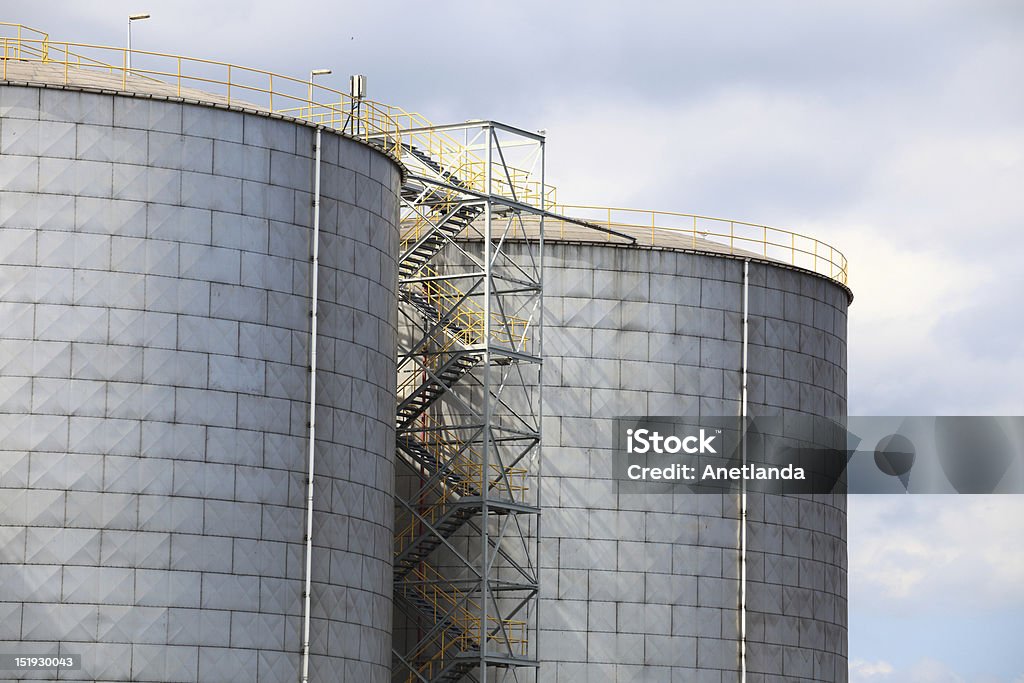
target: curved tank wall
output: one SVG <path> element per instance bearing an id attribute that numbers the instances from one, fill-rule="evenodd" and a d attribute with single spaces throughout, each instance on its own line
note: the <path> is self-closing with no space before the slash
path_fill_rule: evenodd
<path id="1" fill-rule="evenodd" d="M 115 681 L 293 681 L 300 663 L 309 370 L 308 363 L 313 129 L 293 122 L 208 106 L 60 89 L 0 85 L 0 492 L 0 638 L 5 652 L 82 654 L 83 668 L 60 677 Z M 312 680 L 386 681 L 390 661 L 395 299 L 399 170 L 391 160 L 359 142 L 323 133 L 317 455 L 313 561 Z"/>
<path id="2" fill-rule="evenodd" d="M 571 681 L 735 681 L 739 663 L 739 501 L 737 495 L 617 494 L 611 476 L 612 417 L 623 415 L 738 415 L 741 383 L 742 261 L 706 254 L 573 243 L 549 243 L 545 256 L 545 395 L 540 660 L 539 681 L 563 683 Z M 748 681 L 846 681 L 846 501 L 840 497 L 751 496 L 748 500 Z M 756 261 L 750 264 L 749 411 L 752 416 L 799 414 L 843 416 L 846 410 L 846 290 L 812 274 Z"/>

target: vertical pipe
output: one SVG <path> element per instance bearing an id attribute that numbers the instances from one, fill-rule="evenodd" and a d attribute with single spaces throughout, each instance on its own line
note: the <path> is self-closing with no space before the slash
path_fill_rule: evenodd
<path id="1" fill-rule="evenodd" d="M 321 162 L 321 128 L 317 127 L 315 132 L 314 153 L 313 214 L 311 271 L 311 292 L 309 356 L 310 371 L 309 394 L 308 469 L 306 504 L 305 565 L 303 600 L 303 624 L 301 682 L 307 683 L 309 676 L 310 619 L 313 512 L 316 412 L 317 334 L 320 194 Z"/>
<path id="2" fill-rule="evenodd" d="M 491 385 L 490 348 L 492 269 L 492 180 L 492 149 L 494 145 L 494 128 L 489 124 L 485 124 L 486 143 L 485 166 L 485 233 L 484 237 L 483 332 L 484 353 L 483 364 L 483 418 L 484 422 L 482 452 L 481 511 L 481 604 L 479 680 L 487 682 L 487 640 L 488 618 L 487 602 L 489 597 L 488 491 L 487 481 L 491 443 L 491 402 L 490 397 Z"/>
<path id="3" fill-rule="evenodd" d="M 540 290 L 537 333 L 538 337 L 536 352 L 540 360 L 538 370 L 538 392 L 537 396 L 538 416 L 538 449 L 535 485 L 537 490 L 536 542 L 535 549 L 537 580 L 537 594 L 534 600 L 536 629 L 534 633 L 534 651 L 539 659 L 540 619 L 540 595 L 541 573 L 540 565 L 542 537 L 542 491 L 543 455 L 544 375 L 543 371 L 544 357 L 544 320 L 545 316 L 544 297 L 544 256 L 545 252 L 544 217 L 547 206 L 545 181 L 545 140 L 540 140 L 540 207 L 538 245 L 538 270 Z"/>
<path id="4" fill-rule="evenodd" d="M 746 621 L 747 581 L 747 493 L 746 481 L 744 478 L 741 485 L 740 517 L 740 683 L 746 683 L 747 663 L 746 637 L 747 625 Z M 745 259 L 743 266 L 743 302 L 742 325 L 742 366 L 741 389 L 741 444 L 742 466 L 747 466 L 748 372 L 749 327 L 749 259 Z"/>

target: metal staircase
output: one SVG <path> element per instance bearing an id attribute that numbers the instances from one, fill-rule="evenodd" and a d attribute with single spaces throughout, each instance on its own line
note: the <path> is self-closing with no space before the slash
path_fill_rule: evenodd
<path id="1" fill-rule="evenodd" d="M 500 641 L 509 645 L 514 651 L 525 654 L 527 642 L 525 638 L 527 624 L 524 620 L 487 618 L 486 629 L 480 629 L 479 606 L 469 593 L 460 588 L 435 569 L 423 564 L 413 572 L 412 580 L 403 584 L 396 596 L 409 612 L 428 617 L 434 624 L 408 660 L 415 670 L 413 680 L 425 680 L 448 683 L 456 682 L 477 666 L 480 653 L 481 632 L 487 641 Z M 408 680 L 399 672 L 395 672 L 392 681 Z"/>
<path id="2" fill-rule="evenodd" d="M 423 266 L 429 262 L 447 243 L 463 232 L 480 214 L 480 207 L 457 204 L 451 208 L 446 201 L 440 201 L 433 207 L 441 210 L 448 209 L 434 224 L 424 219 L 425 226 L 418 226 L 408 234 L 409 242 L 404 242 L 402 246 L 403 251 L 399 266 L 400 277 L 411 277 Z M 426 197 L 419 201 L 426 201 Z"/>
<path id="3" fill-rule="evenodd" d="M 459 351 L 449 355 L 446 362 L 430 374 L 429 378 L 416 386 L 411 393 L 400 401 L 397 411 L 397 424 L 399 429 L 405 428 L 425 411 L 442 395 L 452 387 L 480 362 L 480 353 L 472 351 Z"/>
<path id="4" fill-rule="evenodd" d="M 403 184 L 399 267 L 400 333 L 398 401 L 396 408 L 398 470 L 394 556 L 394 594 L 403 617 L 395 638 L 393 680 L 408 683 L 454 683 L 461 680 L 493 681 L 512 671 L 520 681 L 538 665 L 529 634 L 536 631 L 535 606 L 538 596 L 535 521 L 539 512 L 535 464 L 539 448 L 539 387 L 540 261 L 533 256 L 524 266 L 502 252 L 503 236 L 495 233 L 496 216 L 506 221 L 505 235 L 524 208 L 518 197 L 539 199 L 538 213 L 543 211 L 544 185 L 530 180 L 530 174 L 504 166 L 501 154 L 498 124 L 479 121 L 475 139 L 458 140 L 452 129 L 410 125 L 398 146 L 407 172 Z M 516 207 L 503 205 L 512 194 Z M 540 137 L 529 141 L 542 149 Z"/>
<path id="5" fill-rule="evenodd" d="M 413 277 L 449 243 L 465 231 L 480 215 L 483 209 L 480 205 L 460 201 L 459 189 L 468 188 L 467 182 L 459 178 L 459 170 L 446 170 L 427 153 L 412 144 L 402 143 L 403 160 L 411 170 L 418 170 L 428 177 L 451 186 L 435 185 L 426 185 L 415 180 L 406 183 L 402 189 L 402 197 L 413 209 L 403 223 L 399 276 L 403 278 Z"/>

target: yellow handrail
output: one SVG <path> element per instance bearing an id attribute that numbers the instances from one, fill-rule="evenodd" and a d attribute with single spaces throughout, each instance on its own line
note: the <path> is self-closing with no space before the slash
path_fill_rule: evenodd
<path id="1" fill-rule="evenodd" d="M 634 237 L 642 244 L 671 247 L 676 244 L 698 248 L 708 242 L 731 254 L 760 256 L 810 270 L 845 285 L 848 284 L 848 260 L 839 250 L 814 238 L 788 230 L 746 222 L 685 213 L 587 205 L 562 204 L 551 207 L 553 213 L 586 221 Z M 550 238 L 565 238 L 567 228 L 572 229 L 574 225 L 552 219 L 546 233 Z M 593 233 L 593 238 L 612 240 L 616 239 L 613 235 Z M 551 230 L 551 224 L 558 224 L 558 233 Z"/>
<path id="2" fill-rule="evenodd" d="M 418 513 L 421 517 L 414 516 L 410 522 L 395 534 L 395 556 L 400 555 L 422 532 L 421 516 L 432 524 L 442 517 L 450 503 L 458 497 L 477 495 L 485 488 L 496 491 L 500 497 L 519 502 L 526 502 L 529 470 L 521 467 L 508 467 L 492 462 L 488 465 L 488 479 L 484 482 L 484 469 L 480 453 L 461 439 L 457 430 L 438 421 L 427 412 L 419 418 L 418 431 L 422 430 L 424 437 L 418 441 L 432 456 L 436 462 L 445 463 L 448 471 L 457 476 L 459 481 L 453 482 L 446 480 L 434 500 Z"/>
<path id="3" fill-rule="evenodd" d="M 417 146 L 474 192 L 486 192 L 487 164 L 474 150 L 443 130 L 434 130 L 431 122 L 422 115 L 370 100 L 353 98 L 349 94 L 306 80 L 218 61 L 134 49 L 131 69 L 126 48 L 53 40 L 41 30 L 9 22 L 0 22 L 0 38 L 3 42 L 3 79 L 7 81 L 11 64 L 36 62 L 51 67 L 51 74 L 30 74 L 37 79 L 50 78 L 67 85 L 81 77 L 104 74 L 107 79 L 91 84 L 123 90 L 150 89 L 153 93 L 254 108 L 320 123 L 368 142 L 372 141 L 396 156 L 402 156 L 402 143 Z M 556 205 L 555 188 L 530 180 L 531 174 L 523 169 L 505 168 L 499 173 L 491 173 L 491 190 L 536 207 L 542 204 L 554 212 L 595 222 L 611 229 L 641 237 L 649 244 L 656 245 L 667 236 L 688 237 L 692 248 L 709 242 L 730 253 L 754 254 L 811 270 L 843 284 L 848 284 L 848 261 L 840 251 L 811 237 L 787 230 L 744 222 L 683 213 L 567 204 Z M 403 241 L 421 234 L 426 218 L 408 217 L 412 219 L 403 231 Z M 437 196 L 442 206 L 458 199 L 456 190 L 447 190 Z"/>
<path id="4" fill-rule="evenodd" d="M 419 272 L 425 277 L 436 277 L 437 279 L 423 281 L 421 285 L 424 293 L 429 301 L 443 314 L 449 314 L 450 320 L 448 328 L 453 336 L 465 347 L 479 346 L 485 342 L 485 326 L 486 316 L 483 308 L 472 296 L 468 296 L 458 288 L 451 281 L 440 278 L 437 270 L 424 266 Z M 525 334 L 528 328 L 529 321 L 520 317 L 503 315 L 497 312 L 491 312 L 490 338 L 494 342 L 508 345 L 517 349 L 522 348 L 528 340 Z"/>
<path id="5" fill-rule="evenodd" d="M 397 106 L 389 105 L 386 110 L 390 118 L 394 120 L 409 145 L 416 147 L 429 156 L 456 179 L 462 186 L 481 193 L 487 193 L 487 161 L 447 132 L 436 130 L 434 124 L 420 114 L 408 112 Z M 543 194 L 545 207 L 555 203 L 556 191 L 554 187 L 547 185 L 541 190 L 540 182 L 530 180 L 531 174 L 523 169 L 502 167 L 500 172 L 492 173 L 490 192 L 513 198 L 523 203 L 540 207 Z M 309 112 L 299 107 L 279 111 L 282 113 L 328 125 L 332 120 L 330 113 Z M 459 193 L 449 190 L 450 199 L 455 199 Z"/>
<path id="6" fill-rule="evenodd" d="M 52 66 L 52 73 L 32 74 L 34 78 L 55 80 L 65 86 L 80 80 L 87 84 L 129 91 L 141 89 L 168 96 L 188 97 L 213 103 L 260 109 L 275 113 L 290 112 L 296 107 L 309 114 L 294 118 L 311 118 L 314 114 L 323 118 L 324 124 L 366 141 L 372 140 L 397 156 L 400 152 L 398 126 L 390 114 L 391 107 L 366 99 L 355 99 L 346 93 L 318 84 L 310 85 L 309 81 L 219 61 L 143 50 L 131 50 L 132 61 L 126 48 L 52 40 L 43 32 L 0 21 L 0 38 L 3 42 L 4 80 L 9 77 L 9 62 L 36 62 Z M 294 105 L 290 110 L 279 109 L 279 105 Z"/>
<path id="7" fill-rule="evenodd" d="M 479 648 L 481 624 L 479 604 L 451 582 L 437 570 L 424 562 L 417 566 L 410 574 L 411 580 L 406 585 L 431 608 L 435 621 L 446 617 L 450 628 L 440 628 L 434 636 L 423 643 L 406 659 L 415 664 L 419 674 L 429 679 L 441 672 L 451 656 Z M 527 634 L 528 625 L 526 621 L 515 619 L 499 619 L 491 614 L 487 616 L 487 641 L 507 648 L 511 653 L 526 656 L 528 647 Z M 420 679 L 410 672 L 407 680 L 411 683 Z"/>

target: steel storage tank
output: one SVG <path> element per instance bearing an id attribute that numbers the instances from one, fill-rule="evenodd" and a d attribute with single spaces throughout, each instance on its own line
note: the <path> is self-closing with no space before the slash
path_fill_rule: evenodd
<path id="1" fill-rule="evenodd" d="M 613 417 L 628 415 L 736 416 L 740 413 L 744 260 L 710 250 L 607 245 L 597 240 L 559 240 L 551 229 L 545 254 L 544 465 L 542 496 L 540 681 L 564 683 L 570 681 L 735 681 L 740 668 L 740 519 L 738 494 L 617 494 L 611 471 Z M 846 500 L 839 496 L 748 495 L 747 555 L 746 666 L 748 681 L 846 681 Z M 749 261 L 749 323 L 748 410 L 751 417 L 805 415 L 840 417 L 846 414 L 846 316 L 850 290 L 828 278 L 761 257 Z"/>
<path id="2" fill-rule="evenodd" d="M 310 369 L 311 250 L 315 128 L 295 120 L 175 98 L 80 90 L 75 84 L 44 85 L 45 68 L 0 85 L 0 586 L 0 636 L 4 652 L 82 655 L 82 670 L 61 672 L 60 678 L 118 681 L 297 681 L 301 662 Z M 381 151 L 325 129 L 322 135 L 315 500 L 312 564 L 311 680 L 387 680 L 391 645 L 391 563 L 395 380 L 394 339 L 399 166 Z"/>

